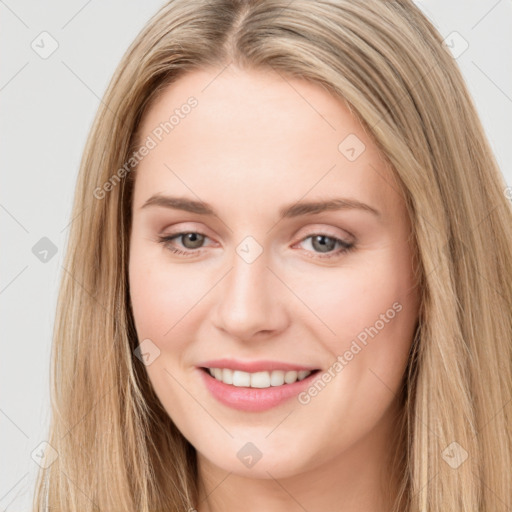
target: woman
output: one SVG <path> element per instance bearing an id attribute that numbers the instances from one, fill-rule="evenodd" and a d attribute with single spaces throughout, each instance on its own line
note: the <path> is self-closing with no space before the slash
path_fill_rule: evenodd
<path id="1" fill-rule="evenodd" d="M 512 506 L 512 357 L 512 258 L 511 207 L 505 196 L 505 186 L 461 75 L 438 34 L 412 1 L 383 1 L 173 0 L 150 21 L 124 57 L 105 96 L 86 146 L 77 187 L 72 226 L 55 327 L 53 362 L 53 415 L 49 443 L 59 456 L 40 476 L 36 509 L 152 511 L 161 510 L 391 510 L 395 511 L 500 510 Z"/>

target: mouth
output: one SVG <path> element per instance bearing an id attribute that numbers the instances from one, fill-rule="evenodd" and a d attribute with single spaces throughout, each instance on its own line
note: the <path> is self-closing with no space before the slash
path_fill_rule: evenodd
<path id="1" fill-rule="evenodd" d="M 321 370 L 290 365 L 280 364 L 281 368 L 277 367 L 279 363 L 268 365 L 274 368 L 262 369 L 262 364 L 253 364 L 258 371 L 247 371 L 235 368 L 233 366 L 240 368 L 241 364 L 229 364 L 231 368 L 216 362 L 215 365 L 208 365 L 197 367 L 204 385 L 215 399 L 225 406 L 247 412 L 260 412 L 274 408 L 295 397 L 310 385 Z"/>
<path id="2" fill-rule="evenodd" d="M 318 372 L 318 369 L 312 370 L 276 370 L 252 372 L 253 373 L 240 370 L 234 370 L 230 368 L 217 368 L 201 367 L 200 369 L 205 372 L 218 381 L 231 386 L 262 389 L 292 384 L 301 381 Z"/>

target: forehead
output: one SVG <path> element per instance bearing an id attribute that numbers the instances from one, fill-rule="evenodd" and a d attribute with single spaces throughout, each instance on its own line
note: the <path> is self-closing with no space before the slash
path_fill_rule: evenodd
<path id="1" fill-rule="evenodd" d="M 245 71 L 229 67 L 224 70 L 196 70 L 182 77 L 164 91 L 144 116 L 140 131 L 140 142 L 152 139 L 154 146 L 138 165 L 134 202 L 141 203 L 153 193 L 192 194 L 209 201 L 212 197 L 231 198 L 230 204 L 248 207 L 254 202 L 263 200 L 278 209 L 280 204 L 301 198 L 314 199 L 335 194 L 356 197 L 362 201 L 379 206 L 380 210 L 392 209 L 398 200 L 389 166 L 369 136 L 341 99 L 335 97 L 318 84 L 301 79 L 292 79 L 270 71 Z"/>

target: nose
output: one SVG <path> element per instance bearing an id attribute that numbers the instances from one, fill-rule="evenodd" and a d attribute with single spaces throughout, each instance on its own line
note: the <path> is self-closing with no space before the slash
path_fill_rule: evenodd
<path id="1" fill-rule="evenodd" d="M 274 271 L 268 268 L 269 260 L 264 252 L 252 262 L 247 261 L 236 252 L 233 257 L 231 269 L 217 288 L 218 299 L 214 315 L 214 323 L 218 329 L 241 341 L 259 340 L 263 337 L 271 337 L 287 328 L 289 317 L 286 306 L 286 288 L 276 276 Z"/>

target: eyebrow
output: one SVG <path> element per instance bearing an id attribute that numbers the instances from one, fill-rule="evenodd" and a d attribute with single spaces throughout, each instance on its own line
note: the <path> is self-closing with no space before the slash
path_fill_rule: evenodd
<path id="1" fill-rule="evenodd" d="M 359 209 L 380 217 L 381 213 L 377 210 L 369 205 L 354 199 L 348 198 L 334 198 L 329 200 L 317 201 L 301 201 L 281 207 L 279 211 L 279 215 L 281 219 L 290 218 L 321 213 L 327 211 L 334 211 L 354 209 Z M 160 194 L 155 194 L 148 199 L 141 207 L 141 209 L 153 206 L 157 206 L 172 209 L 180 210 L 202 215 L 218 216 L 214 208 L 209 204 L 202 201 L 198 201 L 182 197 L 169 196 Z"/>

